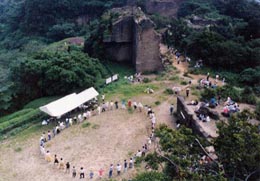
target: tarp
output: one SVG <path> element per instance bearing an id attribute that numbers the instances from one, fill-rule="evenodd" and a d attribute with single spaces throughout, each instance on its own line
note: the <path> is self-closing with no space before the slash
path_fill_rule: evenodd
<path id="1" fill-rule="evenodd" d="M 92 87 L 90 88 L 85 90 L 78 94 L 77 95 L 76 101 L 78 105 L 79 106 L 92 99 L 98 96 L 100 94 Z"/>
<path id="2" fill-rule="evenodd" d="M 53 117 L 59 117 L 73 110 L 81 105 L 86 102 L 94 98 L 99 95 L 97 91 L 92 87 L 86 90 L 85 90 L 78 94 L 74 93 L 71 94 L 59 99 L 48 104 L 39 108 L 42 111 Z"/>

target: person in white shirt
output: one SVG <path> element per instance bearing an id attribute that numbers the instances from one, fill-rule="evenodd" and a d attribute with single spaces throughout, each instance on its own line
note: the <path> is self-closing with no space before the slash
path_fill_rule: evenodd
<path id="1" fill-rule="evenodd" d="M 101 108 L 100 104 L 97 108 L 98 113 L 100 116 L 101 112 Z"/>
<path id="2" fill-rule="evenodd" d="M 112 101 L 110 101 L 110 110 L 113 110 L 114 102 Z"/>
<path id="3" fill-rule="evenodd" d="M 121 171 L 121 165 L 119 164 L 117 164 L 117 175 L 120 175 Z"/>
<path id="4" fill-rule="evenodd" d="M 102 100 L 104 103 L 105 98 L 105 94 L 103 94 L 102 96 Z"/>
<path id="5" fill-rule="evenodd" d="M 136 157 L 141 157 L 142 155 L 142 153 L 139 149 L 137 153 L 136 152 Z"/>
<path id="6" fill-rule="evenodd" d="M 139 102 L 137 106 L 139 110 L 139 112 L 142 112 L 143 106 L 141 102 Z"/>
<path id="7" fill-rule="evenodd" d="M 206 122 L 210 122 L 210 117 L 208 115 L 206 118 Z"/>
<path id="8" fill-rule="evenodd" d="M 72 118 L 69 118 L 69 123 L 71 127 L 73 125 L 73 121 Z"/>

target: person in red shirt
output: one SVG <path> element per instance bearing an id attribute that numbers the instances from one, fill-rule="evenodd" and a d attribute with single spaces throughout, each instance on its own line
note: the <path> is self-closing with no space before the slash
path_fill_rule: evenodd
<path id="1" fill-rule="evenodd" d="M 128 100 L 128 106 L 130 109 L 132 104 L 131 100 Z"/>
<path id="2" fill-rule="evenodd" d="M 103 172 L 105 171 L 101 168 L 98 172 L 99 172 L 99 178 L 101 179 L 103 176 Z"/>

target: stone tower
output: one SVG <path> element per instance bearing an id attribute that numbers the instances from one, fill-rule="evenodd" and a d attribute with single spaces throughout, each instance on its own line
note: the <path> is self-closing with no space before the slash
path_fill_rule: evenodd
<path id="1" fill-rule="evenodd" d="M 124 62 L 129 62 L 133 64 L 137 72 L 153 72 L 162 70 L 163 66 L 160 57 L 160 53 L 159 48 L 161 40 L 161 35 L 156 32 L 154 28 L 154 23 L 142 12 L 140 8 L 132 7 L 125 7 L 121 8 L 117 8 L 110 10 L 114 13 L 118 14 L 120 16 L 113 22 L 111 34 L 104 39 L 107 54 L 113 59 L 117 61 Z"/>

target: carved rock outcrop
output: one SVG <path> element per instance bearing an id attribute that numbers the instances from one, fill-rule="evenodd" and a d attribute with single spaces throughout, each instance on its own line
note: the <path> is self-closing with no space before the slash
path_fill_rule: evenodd
<path id="1" fill-rule="evenodd" d="M 133 7 L 125 7 L 121 8 L 115 8 L 110 11 L 118 15 L 118 17 L 114 20 L 112 25 L 111 32 L 104 36 L 104 41 L 106 49 L 106 53 L 113 59 L 117 61 L 126 62 L 130 62 L 134 65 L 137 72 L 148 72 L 159 71 L 163 69 L 163 66 L 160 57 L 159 47 L 161 40 L 161 35 L 157 33 L 154 29 L 154 24 L 139 8 Z"/>

